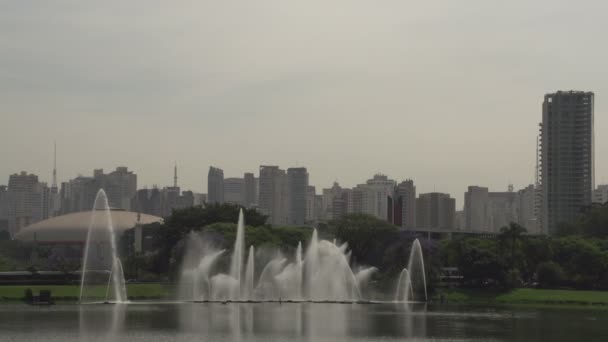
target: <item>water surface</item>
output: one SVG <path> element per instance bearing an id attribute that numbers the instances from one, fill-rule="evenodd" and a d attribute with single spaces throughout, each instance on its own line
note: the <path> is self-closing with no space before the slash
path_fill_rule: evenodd
<path id="1" fill-rule="evenodd" d="M 531 341 L 608 341 L 608 309 L 578 308 L 478 307 L 447 305 L 359 304 L 266 303 L 250 304 L 188 303 L 136 303 L 126 305 L 59 305 L 48 307 L 35 307 L 23 305 L 0 305 L 0 340 L 17 341 L 153 341 L 401 341 L 408 340 L 419 341 L 506 340 Z"/>

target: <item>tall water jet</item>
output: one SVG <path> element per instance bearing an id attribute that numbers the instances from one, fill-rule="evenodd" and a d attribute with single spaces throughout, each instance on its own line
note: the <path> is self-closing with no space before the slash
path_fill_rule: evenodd
<path id="1" fill-rule="evenodd" d="M 241 291 L 241 283 L 242 269 L 244 254 L 243 252 L 244 248 L 244 218 L 243 211 L 244 210 L 240 209 L 237 227 L 237 231 L 231 263 L 230 272 L 230 276 L 236 280 L 236 286 L 235 293 L 232 294 L 230 299 L 237 300 L 235 299 L 240 299 Z"/>
<path id="2" fill-rule="evenodd" d="M 297 287 L 296 292 L 297 290 L 296 297 L 298 299 L 302 299 L 303 294 L 302 291 L 303 283 L 302 285 L 303 277 L 303 271 L 302 250 L 302 245 L 300 240 L 296 249 L 296 261 L 297 273 L 296 277 Z"/>
<path id="3" fill-rule="evenodd" d="M 182 270 L 179 285 L 178 299 L 183 300 L 193 301 L 208 300 L 211 296 L 211 284 L 210 279 L 219 258 L 224 254 L 225 250 L 218 250 L 215 244 L 204 241 L 198 233 L 191 232 L 186 242 L 186 252 L 183 258 L 181 268 Z"/>
<path id="4" fill-rule="evenodd" d="M 318 234 L 316 229 L 314 229 L 306 255 L 305 259 L 306 259 L 304 270 L 306 276 L 305 291 L 306 291 L 305 295 L 308 299 L 312 299 L 313 279 L 314 274 L 318 267 L 318 261 L 319 257 L 318 252 Z"/>
<path id="5" fill-rule="evenodd" d="M 79 301 L 82 303 L 104 300 L 104 301 L 125 302 L 127 299 L 126 289 L 122 265 L 118 256 L 116 241 L 116 236 L 112 222 L 111 213 L 105 191 L 101 188 L 96 195 L 91 216 L 91 221 L 88 229 L 83 258 L 81 282 Z M 99 297 L 100 292 L 94 288 L 101 285 L 105 285 L 104 298 Z"/>
<path id="6" fill-rule="evenodd" d="M 396 291 L 395 296 L 395 301 L 402 301 L 407 302 L 413 299 L 414 297 L 413 293 L 413 289 L 411 285 L 411 279 L 410 274 L 407 268 L 404 268 L 400 274 L 398 279 Z"/>
<path id="7" fill-rule="evenodd" d="M 281 292 L 280 283 L 277 278 L 283 269 L 286 259 L 279 256 L 277 256 L 266 265 L 260 275 L 257 287 L 255 288 L 256 297 L 263 300 L 281 299 Z"/>
<path id="8" fill-rule="evenodd" d="M 397 284 L 397 288 L 395 296 L 395 301 L 412 301 L 421 300 L 421 294 L 417 293 L 421 291 L 424 295 L 424 301 L 428 301 L 427 293 L 425 269 L 421 245 L 417 238 L 412 244 L 409 258 L 407 266 L 401 273 Z"/>
<path id="9" fill-rule="evenodd" d="M 420 284 L 414 283 L 414 280 L 422 279 L 422 286 L 424 293 L 424 301 L 428 300 L 426 281 L 426 276 L 424 262 L 421 245 L 418 239 L 415 239 L 412 245 L 407 269 L 409 270 L 410 283 L 412 287 L 412 291 L 418 290 L 420 288 Z"/>
<path id="10" fill-rule="evenodd" d="M 301 241 L 289 261 L 278 251 L 273 257 L 264 257 L 266 264 L 261 265 L 262 272 L 256 277 L 256 264 L 260 261 L 259 254 L 256 261 L 255 247 L 250 246 L 245 264 L 244 261 L 245 254 L 244 218 L 241 210 L 239 217 L 235 242 L 228 273 L 211 274 L 211 266 L 221 253 L 211 256 L 191 251 L 198 246 L 187 245 L 185 259 L 201 260 L 197 268 L 192 260 L 182 271 L 182 280 L 179 286 L 192 284 L 193 288 L 186 292 L 196 299 L 208 298 L 214 301 L 241 300 L 304 300 L 335 301 L 353 301 L 363 299 L 361 290 L 368 282 L 376 268 L 360 268 L 356 275 L 350 267 L 350 252 L 346 243 L 342 244 L 319 239 L 318 232 L 314 230 L 305 254 Z"/>
<path id="11" fill-rule="evenodd" d="M 252 300 L 254 292 L 254 278 L 255 262 L 254 260 L 255 256 L 254 249 L 254 245 L 250 246 L 245 275 L 245 284 L 244 288 L 243 299 L 248 300 Z"/>
<path id="12" fill-rule="evenodd" d="M 302 259 L 302 251 L 301 242 L 299 242 L 294 255 L 294 261 L 286 266 L 279 274 L 275 276 L 275 280 L 276 284 L 279 289 L 279 298 L 286 298 L 292 300 L 302 300 L 302 268 L 303 264 Z"/>

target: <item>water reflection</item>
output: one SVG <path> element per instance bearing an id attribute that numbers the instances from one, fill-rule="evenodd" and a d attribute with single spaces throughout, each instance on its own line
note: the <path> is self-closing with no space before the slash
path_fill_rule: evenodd
<path id="1" fill-rule="evenodd" d="M 489 307 L 485 308 L 475 307 L 441 306 L 395 303 L 366 305 L 362 304 L 262 303 L 178 303 L 133 303 L 125 305 L 105 305 L 57 306 L 44 311 L 23 306 L 17 310 L 0 308 L 0 337 L 12 340 L 32 340 L 32 336 L 44 335 L 46 341 L 192 341 L 210 340 L 222 342 L 233 341 L 359 341 L 446 340 L 450 341 L 466 339 L 489 340 L 523 340 L 536 339 L 558 341 L 576 340 L 582 332 L 585 340 L 593 340 L 592 336 L 608 336 L 608 310 L 520 309 Z M 37 327 L 35 332 L 28 331 L 32 325 Z"/>
<path id="2" fill-rule="evenodd" d="M 123 332 L 125 327 L 125 322 L 128 304 L 124 303 L 116 303 L 118 304 L 96 305 L 82 305 L 78 306 L 79 312 L 79 341 L 95 340 L 116 341 Z"/>
<path id="3" fill-rule="evenodd" d="M 179 329 L 185 332 L 207 336 L 228 337 L 233 341 L 247 340 L 254 336 L 262 339 L 277 335 L 289 340 L 313 341 L 339 339 L 358 336 L 375 335 L 380 332 L 387 336 L 416 337 L 426 336 L 425 306 L 408 304 L 410 307 L 406 309 L 403 303 L 391 305 L 333 304 L 294 303 L 263 303 L 253 304 L 231 303 L 226 304 L 212 303 L 187 303 L 177 306 L 179 311 Z"/>

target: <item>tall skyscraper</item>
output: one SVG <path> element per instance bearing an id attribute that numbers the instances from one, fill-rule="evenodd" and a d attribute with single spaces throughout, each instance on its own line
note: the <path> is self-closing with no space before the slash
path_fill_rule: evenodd
<path id="1" fill-rule="evenodd" d="M 223 186 L 224 202 L 227 203 L 235 204 L 240 206 L 244 206 L 245 198 L 245 182 L 243 178 L 225 178 L 223 182 L 224 188 Z"/>
<path id="2" fill-rule="evenodd" d="M 123 167 L 117 167 L 115 171 L 113 171 L 108 174 L 101 174 L 101 185 L 107 194 L 110 207 L 116 208 L 129 211 L 131 210 L 131 202 L 137 191 L 137 175 L 126 167 L 122 166 Z"/>
<path id="3" fill-rule="evenodd" d="M 46 184 L 38 182 L 38 176 L 32 174 L 28 174 L 24 171 L 19 174 L 14 174 L 9 177 L 8 192 L 8 229 L 12 237 L 22 228 L 44 219 Z"/>
<path id="4" fill-rule="evenodd" d="M 531 184 L 525 188 L 518 191 L 518 203 L 517 207 L 518 211 L 517 217 L 517 221 L 519 224 L 527 229 L 528 233 L 536 234 L 539 233 L 539 228 L 537 224 L 537 220 L 535 212 L 535 205 L 536 191 L 535 186 Z"/>
<path id="5" fill-rule="evenodd" d="M 449 194 L 439 193 L 432 193 L 420 194 L 417 200 L 417 228 L 438 229 L 454 229 L 455 219 L 455 199 L 451 198 Z"/>
<path id="6" fill-rule="evenodd" d="M 488 203 L 488 188 L 477 186 L 469 186 L 467 191 L 464 196 L 464 211 L 465 229 L 475 231 L 483 231 L 487 229 L 489 212 Z"/>
<path id="7" fill-rule="evenodd" d="M 352 193 L 351 189 L 346 189 L 341 187 L 338 182 L 335 182 L 331 188 L 323 189 L 322 200 L 321 204 L 322 210 L 318 215 L 320 220 L 325 221 L 338 220 L 344 217 L 349 211 L 349 205 L 352 201 Z M 363 198 L 359 197 L 359 202 L 361 210 L 363 206 Z M 364 211 L 356 211 L 360 213 Z"/>
<path id="8" fill-rule="evenodd" d="M 137 212 L 161 217 L 164 215 L 162 208 L 161 192 L 162 191 L 155 187 L 151 189 L 142 189 L 138 190 L 132 201 L 132 210 Z"/>
<path id="9" fill-rule="evenodd" d="M 222 169 L 210 166 L 208 174 L 208 202 L 212 204 L 213 203 L 224 203 L 224 174 Z"/>
<path id="10" fill-rule="evenodd" d="M 8 190 L 7 186 L 1 184 L 0 189 L 0 232 L 7 230 L 8 230 Z"/>
<path id="11" fill-rule="evenodd" d="M 560 223 L 574 223 L 581 213 L 581 208 L 591 203 L 594 186 L 594 96 L 593 92 L 571 91 L 559 91 L 556 93 L 548 94 L 544 96 L 540 144 L 541 163 L 539 168 L 542 193 L 542 213 L 541 220 L 543 233 L 554 234 Z"/>
<path id="12" fill-rule="evenodd" d="M 288 220 L 288 202 L 287 179 L 285 171 L 276 166 L 260 166 L 259 181 L 259 209 L 261 213 L 268 216 L 269 223 L 276 225 L 287 224 Z"/>
<path id="13" fill-rule="evenodd" d="M 518 223 L 518 196 L 516 192 L 510 191 L 504 192 L 488 192 L 488 226 L 487 230 L 494 232 L 499 232 L 501 228 L 507 226 L 511 223 Z"/>
<path id="14" fill-rule="evenodd" d="M 307 191 L 309 180 L 309 175 L 306 168 L 302 167 L 296 168 L 288 168 L 287 173 L 287 180 L 289 204 L 289 211 L 288 224 L 297 225 L 304 225 L 306 221 L 307 211 Z"/>
<path id="15" fill-rule="evenodd" d="M 385 220 L 391 223 L 395 222 L 394 200 L 395 196 L 396 181 L 389 179 L 386 175 L 380 174 L 376 174 L 364 184 L 359 184 L 352 190 L 353 212 L 358 213 L 363 213 L 377 217 L 379 219 Z"/>
<path id="16" fill-rule="evenodd" d="M 258 201 L 257 196 L 257 180 L 253 173 L 244 173 L 244 203 L 245 207 L 253 207 L 257 206 Z"/>
<path id="17" fill-rule="evenodd" d="M 316 197 L 316 190 L 314 186 L 307 186 L 306 199 L 306 223 L 311 224 L 316 223 L 318 220 L 317 214 Z"/>
<path id="18" fill-rule="evenodd" d="M 396 193 L 396 204 L 395 209 L 400 209 L 401 213 L 400 222 L 396 220 L 395 224 L 400 223 L 400 226 L 404 228 L 415 228 L 416 224 L 416 188 L 414 184 L 413 180 L 409 179 L 402 182 L 397 186 Z"/>

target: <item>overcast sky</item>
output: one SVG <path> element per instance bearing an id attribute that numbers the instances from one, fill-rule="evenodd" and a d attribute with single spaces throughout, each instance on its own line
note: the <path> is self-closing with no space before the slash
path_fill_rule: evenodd
<path id="1" fill-rule="evenodd" d="M 38 174 L 42 180 L 51 181 L 53 140 L 58 144 L 58 172 L 60 180 L 91 174 L 94 168 L 112 169 L 123 164 L 137 172 L 139 186 L 171 185 L 174 161 L 178 164 L 181 187 L 206 193 L 206 177 L 209 165 L 221 167 L 228 178 L 253 170 L 257 175 L 259 164 L 308 167 L 311 182 L 319 191 L 337 179 L 343 186 L 354 186 L 380 171 L 397 180 L 413 177 L 419 193 L 433 191 L 450 192 L 462 207 L 462 195 L 468 185 L 482 185 L 499 192 L 512 182 L 517 189 L 533 182 L 536 138 L 543 94 L 562 89 L 595 91 L 596 183 L 608 182 L 608 142 L 605 95 L 608 91 L 607 1 L 510 0 L 380 1 L 365 0 L 249 1 L 19 1 L 0 1 L 0 184 L 8 183 L 8 175 L 23 170 Z"/>

